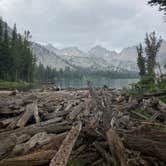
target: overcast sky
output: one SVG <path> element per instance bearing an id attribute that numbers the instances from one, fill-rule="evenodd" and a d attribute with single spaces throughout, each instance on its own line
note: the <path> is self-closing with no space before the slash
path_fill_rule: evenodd
<path id="1" fill-rule="evenodd" d="M 166 39 L 166 23 L 164 23 L 162 13 L 158 12 L 156 7 L 147 6 L 147 0 L 0 0 L 0 16 L 12 26 L 16 21 L 19 32 L 23 32 L 23 30 L 28 29 L 30 30 L 34 41 L 42 43 L 52 43 L 55 47 L 60 48 L 72 46 L 77 46 L 84 51 L 96 45 L 101 45 L 110 49 L 121 50 L 122 48 L 138 44 L 139 42 L 143 41 L 146 32 L 156 31 L 161 36 Z"/>

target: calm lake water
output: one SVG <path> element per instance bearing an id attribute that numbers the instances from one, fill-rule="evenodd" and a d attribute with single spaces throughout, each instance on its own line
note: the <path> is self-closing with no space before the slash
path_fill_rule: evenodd
<path id="1" fill-rule="evenodd" d="M 93 82 L 93 83 L 95 87 L 104 87 L 102 86 L 107 85 L 108 87 L 121 89 L 121 88 L 125 87 L 129 87 L 129 84 L 134 83 L 135 83 L 139 80 L 137 79 L 111 79 L 105 78 L 101 77 L 103 78 L 91 79 L 76 79 L 68 80 L 66 79 L 56 80 L 55 83 L 58 87 L 65 88 L 71 87 L 76 88 L 86 88 L 87 86 L 87 82 L 88 80 Z"/>

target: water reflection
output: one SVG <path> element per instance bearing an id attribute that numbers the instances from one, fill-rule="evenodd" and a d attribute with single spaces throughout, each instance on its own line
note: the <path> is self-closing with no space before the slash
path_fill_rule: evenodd
<path id="1" fill-rule="evenodd" d="M 101 77 L 103 78 L 90 79 L 86 80 L 88 79 L 65 79 L 57 80 L 56 79 L 55 84 L 58 86 L 62 88 L 66 88 L 70 87 L 77 88 L 86 88 L 87 86 L 87 82 L 88 80 L 93 82 L 93 84 L 97 87 L 103 87 L 101 86 L 106 85 L 112 88 L 116 88 L 120 89 L 124 87 L 128 87 L 130 83 L 135 83 L 139 80 L 137 79 L 111 79 L 105 78 Z"/>

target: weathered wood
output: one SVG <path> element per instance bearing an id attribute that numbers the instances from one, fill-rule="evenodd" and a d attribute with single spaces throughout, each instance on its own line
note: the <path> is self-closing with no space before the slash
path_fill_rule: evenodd
<path id="1" fill-rule="evenodd" d="M 15 129 L 17 125 L 18 121 L 21 117 L 23 115 L 20 115 L 16 117 L 7 127 L 7 129 L 12 130 L 10 129 Z"/>
<path id="2" fill-rule="evenodd" d="M 136 151 L 140 151 L 142 154 L 158 158 L 160 160 L 166 162 L 166 144 L 165 139 L 166 141 L 166 136 L 162 136 L 160 139 L 160 136 L 156 137 L 157 136 L 153 136 L 157 138 L 153 139 L 153 137 L 151 134 L 151 138 L 144 138 L 143 136 L 139 135 L 125 135 L 124 138 L 124 143 L 127 148 L 132 149 Z"/>
<path id="3" fill-rule="evenodd" d="M 71 125 L 70 124 L 66 124 L 65 122 L 60 123 L 56 123 L 57 121 L 57 119 L 52 119 L 50 120 L 36 124 L 31 125 L 21 128 L 16 129 L 14 130 L 8 131 L 1 133 L 0 134 L 0 140 L 3 139 L 7 138 L 5 137 L 10 137 L 12 135 L 16 135 L 17 137 L 23 134 L 27 134 L 32 136 L 33 135 L 39 132 L 45 132 L 43 131 L 50 133 L 57 133 L 66 131 L 70 129 L 71 127 Z"/>
<path id="4" fill-rule="evenodd" d="M 62 144 L 59 150 L 56 154 L 51 161 L 50 166 L 66 166 L 70 155 L 73 147 L 74 146 L 77 139 L 82 128 L 82 123 L 80 122 L 78 122 L 78 124 L 72 127 L 72 128 L 69 132 Z"/>
<path id="5" fill-rule="evenodd" d="M 107 135 L 107 139 L 109 146 L 111 152 L 114 158 L 114 163 L 115 161 L 116 165 L 123 166 L 127 166 L 127 158 L 125 154 L 125 149 L 122 142 L 119 137 L 113 129 L 109 129 L 109 131 L 105 134 Z"/>
<path id="6" fill-rule="evenodd" d="M 24 127 L 28 121 L 34 114 L 35 108 L 36 110 L 36 106 L 33 102 L 33 104 L 30 104 L 26 106 L 26 109 L 24 113 L 20 119 L 18 120 L 17 127 Z"/>
<path id="7" fill-rule="evenodd" d="M 60 117 L 66 116 L 70 111 L 71 110 L 67 110 L 65 111 L 61 111 L 50 113 L 49 113 L 46 115 L 45 115 L 44 119 L 47 120 Z"/>
<path id="8" fill-rule="evenodd" d="M 13 117 L 0 120 L 0 123 L 2 127 L 5 127 L 14 121 L 15 121 L 16 118 L 17 120 L 17 116 L 15 117 Z"/>
<path id="9" fill-rule="evenodd" d="M 161 91 L 163 92 L 154 93 L 144 94 L 143 97 L 146 98 L 155 97 L 166 96 L 166 91 Z"/>
<path id="10" fill-rule="evenodd" d="M 22 113 L 23 111 L 24 113 L 24 109 L 22 108 L 18 109 L 14 109 L 7 107 L 6 109 L 5 107 L 2 109 L 0 109 L 0 115 L 2 116 L 3 115 L 7 115 L 18 114 L 18 115 Z M 18 105 L 18 107 L 19 107 L 19 106 Z"/>
<path id="11" fill-rule="evenodd" d="M 42 132 L 47 131 L 49 133 L 57 133 L 66 131 L 70 129 L 72 127 L 69 125 L 58 125 L 50 123 L 51 124 L 49 124 L 42 126 L 36 125 L 38 126 L 32 125 L 31 127 L 29 126 L 25 129 L 22 128 L 10 131 L 4 132 L 6 133 L 1 133 L 0 140 L 0 158 L 4 158 L 4 156 L 8 155 L 11 150 L 12 152 L 12 150 L 17 142 L 17 138 L 19 139 L 21 135 L 22 135 L 26 134 L 31 136 L 38 132 Z M 16 151 L 20 152 L 19 149 Z"/>
<path id="12" fill-rule="evenodd" d="M 0 165 L 44 165 L 49 165 L 51 158 L 53 163 L 58 166 L 64 165 L 65 166 L 70 156 L 71 160 L 84 160 L 86 165 L 106 166 L 111 165 L 126 165 L 130 162 L 130 165 L 136 164 L 149 165 L 154 162 L 157 165 L 162 165 L 161 161 L 165 162 L 165 141 L 166 137 L 164 133 L 165 127 L 166 114 L 165 113 L 166 105 L 158 99 L 154 97 L 145 97 L 140 100 L 136 96 L 124 94 L 116 90 L 107 90 L 107 88 L 96 88 L 91 85 L 89 87 L 89 93 L 84 91 L 73 89 L 57 92 L 25 92 L 10 96 L 0 96 L 0 124 Z M 138 105 L 140 108 L 146 106 L 146 110 L 151 116 L 151 118 L 147 118 L 141 114 L 130 117 L 131 113 Z M 79 125 L 73 125 L 73 132 L 71 128 L 72 124 L 71 123 L 76 120 L 81 120 L 83 123 L 83 128 L 79 136 Z M 24 117 L 26 113 L 26 108 L 30 105 L 35 105 L 31 115 L 27 118 Z M 112 124 L 115 130 L 111 129 L 112 131 L 105 134 Z M 48 160 L 48 151 L 52 152 L 51 156 Z M 153 129 L 157 127 L 157 131 Z M 21 125 L 15 126 L 20 123 Z M 144 126 L 147 130 L 143 129 Z M 45 156 L 46 160 L 43 161 Z M 31 124 L 36 122 L 36 124 Z"/>
<path id="13" fill-rule="evenodd" d="M 98 97 L 96 90 L 93 85 L 91 81 L 88 81 L 87 84 L 88 84 L 89 92 L 90 96 L 95 98 Z"/>
<path id="14" fill-rule="evenodd" d="M 51 140 L 52 137 L 54 137 L 53 135 L 49 135 L 45 132 L 41 132 L 34 135 L 34 136 L 30 138 L 30 140 L 25 143 L 20 144 L 16 145 L 12 151 L 13 152 L 9 155 L 18 155 L 25 154 L 34 148 L 34 147 L 41 146 L 47 143 Z"/>
<path id="15" fill-rule="evenodd" d="M 2 159 L 10 153 L 10 150 L 11 152 L 14 147 L 16 143 L 16 137 L 11 137 L 13 138 L 8 137 L 10 138 L 7 137 L 6 138 L 0 141 L 0 159 Z"/>
<path id="16" fill-rule="evenodd" d="M 91 164 L 91 166 L 103 166 L 104 162 L 103 159 L 100 159 L 96 161 Z"/>
<path id="17" fill-rule="evenodd" d="M 99 143 L 95 142 L 93 144 L 98 152 L 104 159 L 106 161 L 107 165 L 111 165 L 111 157 L 106 151 Z"/>
<path id="18" fill-rule="evenodd" d="M 79 114 L 80 114 L 83 109 L 84 103 L 80 103 L 80 104 L 73 108 L 72 112 L 69 113 L 69 119 L 72 120 L 76 119 Z"/>
<path id="19" fill-rule="evenodd" d="M 51 150 L 43 151 L 45 150 L 37 152 L 36 152 L 29 154 L 13 158 L 5 159 L 0 161 L 0 166 L 38 166 L 46 164 L 50 163 L 49 162 L 56 152 L 56 150 Z"/>
<path id="20" fill-rule="evenodd" d="M 33 107 L 34 111 L 33 109 L 34 113 L 33 111 L 35 119 L 36 123 L 38 123 L 42 120 L 40 120 L 39 112 L 37 104 L 37 100 L 33 105 L 35 105 Z"/>

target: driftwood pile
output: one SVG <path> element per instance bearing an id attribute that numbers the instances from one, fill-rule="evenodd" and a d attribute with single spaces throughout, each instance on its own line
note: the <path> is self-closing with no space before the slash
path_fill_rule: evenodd
<path id="1" fill-rule="evenodd" d="M 146 95 L 132 96 L 118 92 L 118 91 L 105 88 L 96 90 L 89 82 L 89 90 L 67 90 L 56 92 L 46 92 L 0 93 L 0 166 L 34 166 L 39 165 L 62 166 L 66 166 L 69 161 L 77 161 L 82 163 L 82 165 L 99 166 L 162 166 L 166 165 L 166 105 L 159 100 L 157 95 Z M 138 111 L 142 109 L 147 114 Z"/>

